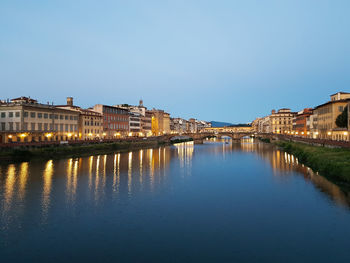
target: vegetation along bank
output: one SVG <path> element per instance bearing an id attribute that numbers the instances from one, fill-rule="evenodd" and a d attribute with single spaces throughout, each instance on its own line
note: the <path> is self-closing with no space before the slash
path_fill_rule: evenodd
<path id="1" fill-rule="evenodd" d="M 350 149 L 342 148 L 331 148 L 319 146 L 314 146 L 306 144 L 301 143 L 281 141 L 274 142 L 279 146 L 285 151 L 297 157 L 300 162 L 306 165 L 315 171 L 324 176 L 339 184 L 345 184 L 350 187 Z"/>

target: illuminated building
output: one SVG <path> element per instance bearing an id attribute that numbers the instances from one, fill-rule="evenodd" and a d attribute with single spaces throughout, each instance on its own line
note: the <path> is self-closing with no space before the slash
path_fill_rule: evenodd
<path id="1" fill-rule="evenodd" d="M 170 132 L 170 114 L 158 109 L 153 109 L 148 112 L 152 113 L 152 134 L 158 136 L 158 135 L 169 134 Z"/>
<path id="2" fill-rule="evenodd" d="M 59 108 L 67 109 L 79 112 L 79 129 L 78 138 L 82 140 L 90 140 L 94 139 L 103 138 L 103 119 L 102 114 L 96 112 L 91 109 L 83 109 L 77 106 L 73 105 L 73 98 L 68 96 L 67 101 L 67 105 L 63 105 L 55 106 Z M 68 133 L 68 136 L 71 137 L 73 136 L 72 133 Z"/>
<path id="3" fill-rule="evenodd" d="M 313 109 L 311 108 L 306 108 L 303 110 L 298 112 L 296 115 L 293 119 L 293 132 L 299 136 L 306 137 L 310 134 L 310 119 L 308 123 L 308 118 L 312 115 L 313 111 Z"/>
<path id="4" fill-rule="evenodd" d="M 0 104 L 0 124 L 1 142 L 15 142 L 50 141 L 73 140 L 77 139 L 79 119 L 79 113 L 68 109 L 58 108 L 51 104 L 40 104 L 36 100 L 26 97 L 20 97 L 4 103 Z M 71 139 L 67 134 L 72 134 Z"/>
<path id="5" fill-rule="evenodd" d="M 152 117 L 152 113 L 149 112 L 145 106 L 143 106 L 143 100 L 140 100 L 139 105 L 137 106 L 130 105 L 126 104 L 122 104 L 116 105 L 114 106 L 122 108 L 129 110 L 130 114 L 129 123 L 129 132 L 140 132 L 145 136 L 150 135 L 152 129 L 151 127 Z"/>
<path id="6" fill-rule="evenodd" d="M 337 127 L 336 122 L 336 118 L 342 113 L 344 109 L 348 104 L 350 100 L 350 93 L 340 92 L 330 95 L 331 100 L 314 108 L 314 112 L 317 116 L 317 126 L 318 138 L 324 139 L 343 140 L 348 140 L 348 134 L 346 134 L 347 130 Z"/>
<path id="7" fill-rule="evenodd" d="M 139 113 L 131 112 L 130 111 L 129 120 L 129 132 L 133 135 L 139 135 L 141 132 L 141 115 Z"/>
<path id="8" fill-rule="evenodd" d="M 287 108 L 284 108 L 277 111 L 273 110 L 272 111 L 269 117 L 270 117 L 270 132 L 280 134 L 287 134 L 287 133 L 292 131 L 293 127 L 292 119 L 296 114 L 295 112 L 291 112 L 291 110 Z"/>
<path id="9" fill-rule="evenodd" d="M 129 132 L 129 110 L 124 108 L 118 107 L 99 104 L 96 104 L 92 109 L 97 112 L 103 115 L 103 133 L 105 138 L 116 138 L 122 136 L 127 136 Z"/>

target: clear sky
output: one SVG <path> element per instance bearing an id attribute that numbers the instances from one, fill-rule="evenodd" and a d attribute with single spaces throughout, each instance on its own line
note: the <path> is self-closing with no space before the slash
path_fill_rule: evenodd
<path id="1" fill-rule="evenodd" d="M 146 106 L 164 109 L 174 117 L 195 117 L 199 119 L 225 121 L 237 123 L 250 121 L 256 117 L 266 115 L 274 108 L 289 107 L 295 111 L 321 104 L 329 99 L 329 95 L 338 91 L 350 91 L 350 0 L 330 0 L 188 0 L 92 1 L 86 0 L 32 1 L 0 0 L 0 98 L 5 99 L 23 95 L 35 98 L 42 102 L 52 101 L 57 104 L 63 104 L 67 95 L 75 98 L 75 104 L 86 107 L 99 103 L 115 105 L 123 103 L 136 104 L 141 97 Z"/>

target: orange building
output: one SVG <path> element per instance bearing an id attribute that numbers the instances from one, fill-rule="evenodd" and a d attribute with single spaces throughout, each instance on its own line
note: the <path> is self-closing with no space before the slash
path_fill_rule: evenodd
<path id="1" fill-rule="evenodd" d="M 312 115 L 313 113 L 313 109 L 311 108 L 306 108 L 303 110 L 298 112 L 295 118 L 295 123 L 293 123 L 293 130 L 296 135 L 301 136 L 305 136 L 309 135 L 310 131 L 309 126 L 307 122 L 308 117 Z"/>

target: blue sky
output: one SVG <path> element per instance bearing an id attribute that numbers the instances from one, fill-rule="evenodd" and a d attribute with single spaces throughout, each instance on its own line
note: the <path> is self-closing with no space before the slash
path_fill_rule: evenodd
<path id="1" fill-rule="evenodd" d="M 192 0 L 156 1 L 88 1 L 29 1 L 1 0 L 0 5 L 0 97 L 4 99 L 24 95 L 33 97 L 42 102 L 52 101 L 58 104 L 64 103 L 66 96 L 73 96 L 77 105 L 88 107 L 97 103 L 112 104 L 128 103 L 136 105 L 141 97 L 146 106 L 165 109 L 175 117 L 194 117 L 207 120 L 218 120 L 238 123 L 251 121 L 254 117 L 267 115 L 273 108 L 289 107 L 296 111 L 306 107 L 312 107 L 329 100 L 329 95 L 338 91 L 350 91 L 350 1 L 327 0 L 240 0 L 196 1 Z"/>

